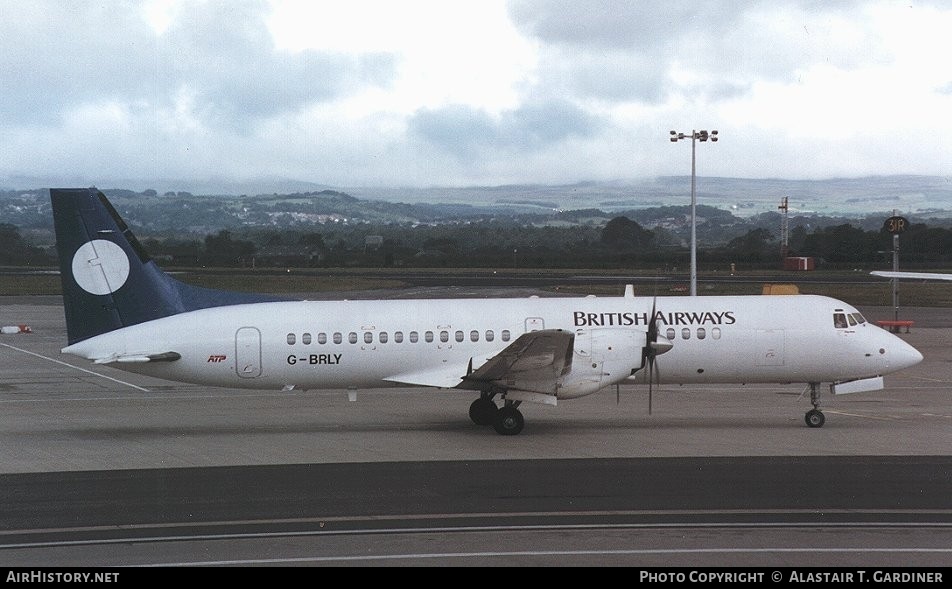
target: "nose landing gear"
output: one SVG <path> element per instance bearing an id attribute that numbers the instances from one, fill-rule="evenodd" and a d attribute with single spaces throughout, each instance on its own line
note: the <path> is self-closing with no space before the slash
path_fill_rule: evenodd
<path id="1" fill-rule="evenodd" d="M 808 426 L 812 428 L 817 428 L 822 427 L 825 422 L 825 416 L 821 411 L 817 409 L 809 410 L 805 415 L 805 421 Z"/>
<path id="2" fill-rule="evenodd" d="M 823 426 L 825 422 L 825 416 L 819 408 L 820 404 L 820 393 L 818 389 L 820 383 L 809 383 L 810 389 L 811 402 L 814 408 L 805 413 L 805 421 L 806 425 L 812 428 L 818 428 Z"/>

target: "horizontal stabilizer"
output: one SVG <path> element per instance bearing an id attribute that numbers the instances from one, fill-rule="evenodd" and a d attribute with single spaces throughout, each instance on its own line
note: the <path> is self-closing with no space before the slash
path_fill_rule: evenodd
<path id="1" fill-rule="evenodd" d="M 168 362 L 179 360 L 182 356 L 176 352 L 162 352 L 164 353 L 146 354 L 116 354 L 103 358 L 95 359 L 94 364 L 126 363 Z"/>

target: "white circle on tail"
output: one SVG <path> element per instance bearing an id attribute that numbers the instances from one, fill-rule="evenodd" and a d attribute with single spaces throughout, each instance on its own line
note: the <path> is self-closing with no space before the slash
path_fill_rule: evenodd
<path id="1" fill-rule="evenodd" d="M 95 295 L 103 295 L 113 293 L 123 286 L 129 275 L 130 266 L 128 257 L 121 247 L 111 241 L 103 240 L 93 240 L 80 247 L 74 255 L 72 262 L 72 270 L 73 276 L 79 286 L 84 290 Z"/>

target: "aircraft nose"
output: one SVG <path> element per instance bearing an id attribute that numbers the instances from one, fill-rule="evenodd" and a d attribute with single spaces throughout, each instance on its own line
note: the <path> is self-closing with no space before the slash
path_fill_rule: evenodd
<path id="1" fill-rule="evenodd" d="M 893 340 L 884 346 L 888 358 L 890 369 L 898 370 L 914 366 L 923 360 L 923 355 L 915 348 L 901 339 L 895 336 L 891 336 Z"/>

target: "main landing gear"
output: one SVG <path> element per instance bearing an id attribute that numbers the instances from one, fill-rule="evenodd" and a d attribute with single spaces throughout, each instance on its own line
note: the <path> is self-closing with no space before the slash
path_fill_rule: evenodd
<path id="1" fill-rule="evenodd" d="M 811 402 L 814 408 L 805 414 L 805 423 L 812 428 L 818 428 L 823 426 L 825 422 L 825 417 L 819 408 L 820 393 L 818 389 L 820 383 L 809 383 L 810 389 Z"/>
<path id="2" fill-rule="evenodd" d="M 498 408 L 490 396 L 482 395 L 471 404 L 469 411 L 469 416 L 473 423 L 480 426 L 493 425 Z"/>
<path id="3" fill-rule="evenodd" d="M 492 425 L 498 434 L 505 435 L 518 435 L 524 427 L 524 418 L 518 409 L 519 401 L 512 401 L 506 400 L 504 406 L 499 408 L 492 399 L 492 394 L 484 393 L 471 404 L 469 411 L 470 418 L 477 425 Z"/>

